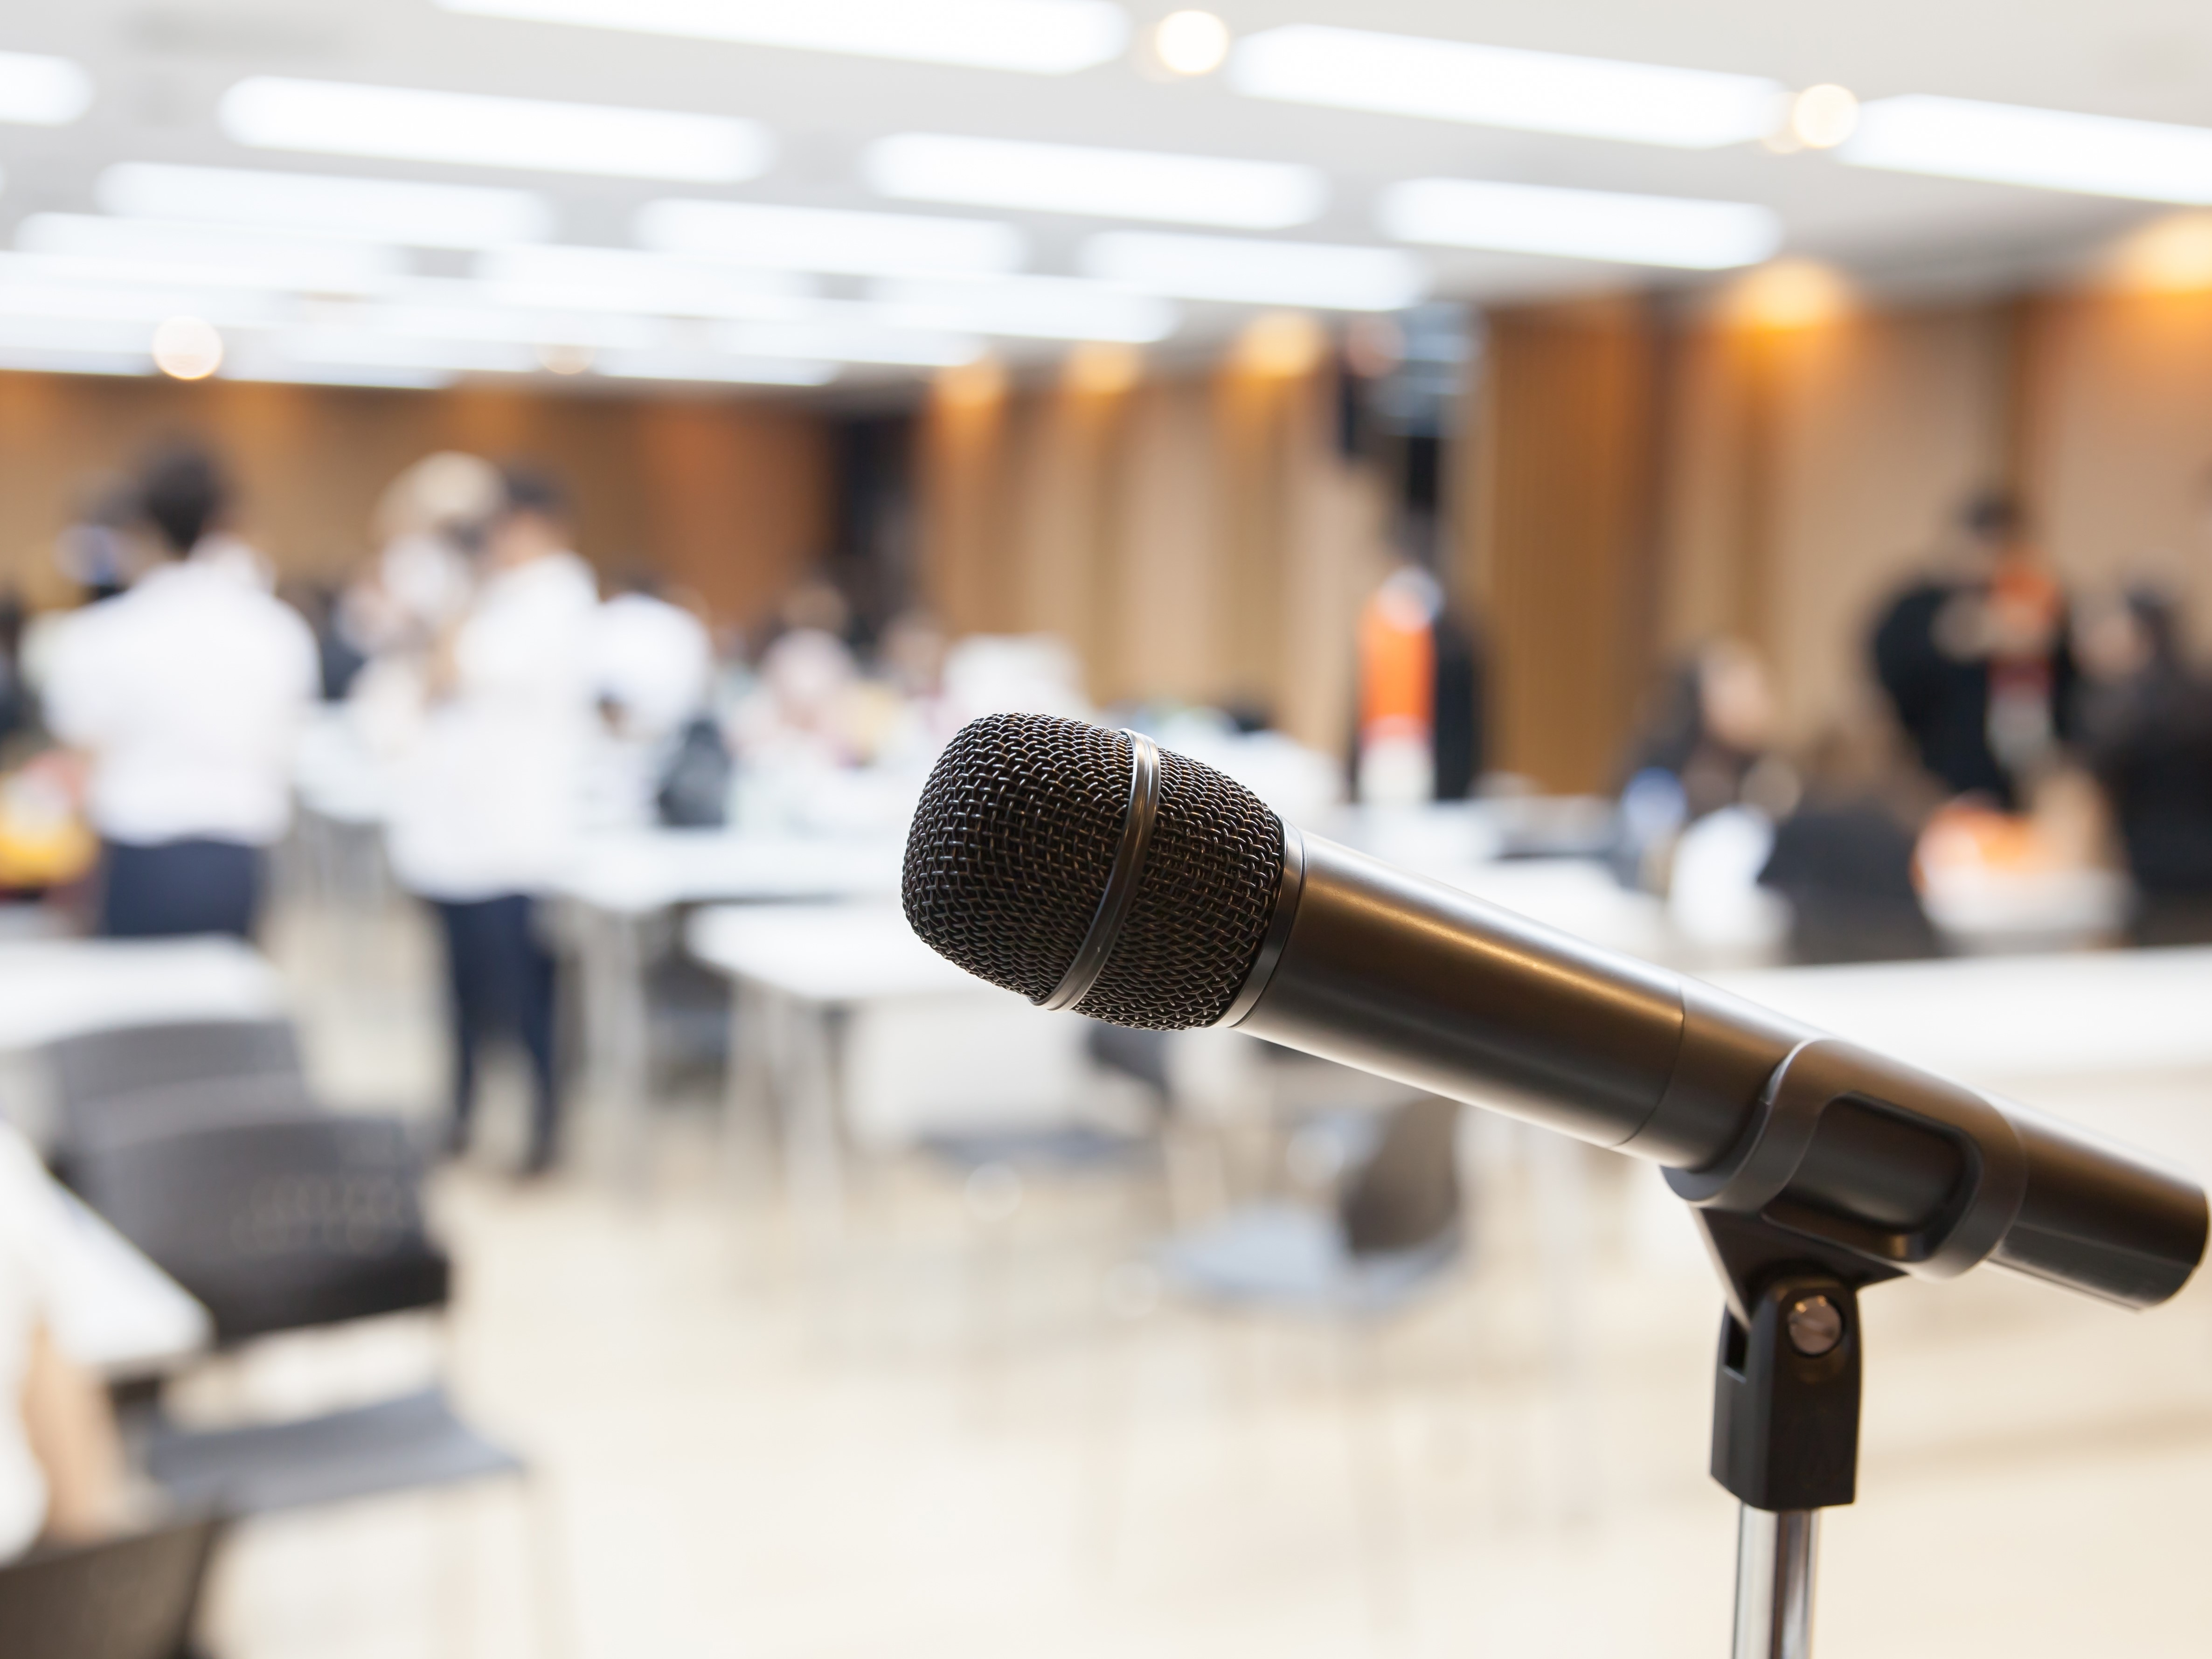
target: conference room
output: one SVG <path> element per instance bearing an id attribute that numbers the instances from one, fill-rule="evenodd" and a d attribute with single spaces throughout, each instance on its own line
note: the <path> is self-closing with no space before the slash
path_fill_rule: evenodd
<path id="1" fill-rule="evenodd" d="M 996 1655 L 2197 1656 L 2212 1638 L 2212 1292 L 2201 1285 L 2212 1088 L 2212 16 L 2154 0 L 2022 18 L 1964 0 L 1850 9 L 1091 0 L 93 0 L 0 23 L 0 1649 L 12 1659 Z"/>

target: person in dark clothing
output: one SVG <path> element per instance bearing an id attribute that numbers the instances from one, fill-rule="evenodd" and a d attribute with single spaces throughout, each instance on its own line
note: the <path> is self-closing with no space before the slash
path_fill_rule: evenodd
<path id="1" fill-rule="evenodd" d="M 1976 499 L 1963 517 L 1970 552 L 1965 570 L 1916 582 L 1892 600 L 1875 629 L 1869 645 L 1875 672 L 1922 764 L 1954 794 L 1981 793 L 2008 810 L 2017 804 L 2021 784 L 2048 757 L 2054 742 L 2070 734 L 2075 678 L 2063 595 L 2025 538 L 2021 511 L 2008 497 L 1992 494 Z"/>
<path id="2" fill-rule="evenodd" d="M 1773 705 L 1765 671 L 1758 653 L 1740 641 L 1716 640 L 1676 669 L 1664 685 L 1651 719 L 1631 748 L 1626 774 L 1630 780 L 1652 771 L 1670 774 L 1681 787 L 1684 818 L 1693 820 L 1738 799 L 1745 778 L 1766 751 L 1772 737 Z"/>
<path id="3" fill-rule="evenodd" d="M 2137 589 L 2091 634 L 2092 662 L 2101 672 L 2083 710 L 2088 763 L 2106 792 L 2139 902 L 2131 932 L 2136 944 L 2212 943 L 2212 684 L 2190 671 L 2181 658 L 2172 606 L 2160 594 Z"/>

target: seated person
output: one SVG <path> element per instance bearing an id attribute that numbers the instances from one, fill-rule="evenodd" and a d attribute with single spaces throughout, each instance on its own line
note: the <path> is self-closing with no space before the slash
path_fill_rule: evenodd
<path id="1" fill-rule="evenodd" d="M 121 1456 L 112 1415 L 99 1382 L 61 1353 L 52 1337 L 52 1251 L 68 1221 L 58 1194 L 27 1145 L 14 1130 L 0 1123 L 0 1561 L 14 1559 L 40 1541 L 77 1543 L 116 1529 L 122 1520 Z"/>

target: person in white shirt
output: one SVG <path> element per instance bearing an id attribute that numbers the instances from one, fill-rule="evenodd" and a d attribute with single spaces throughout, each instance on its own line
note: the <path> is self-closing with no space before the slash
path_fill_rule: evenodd
<path id="1" fill-rule="evenodd" d="M 637 571 L 624 579 L 622 591 L 600 607 L 592 633 L 592 675 L 601 723 L 591 788 L 594 823 L 633 827 L 653 823 L 659 810 L 657 798 L 669 766 L 694 722 L 708 712 L 714 667 L 714 649 L 707 627 L 692 611 L 662 597 L 654 577 Z"/>
<path id="2" fill-rule="evenodd" d="M 431 674 L 432 705 L 413 750 L 400 761 L 387 845 L 398 880 L 435 906 L 447 945 L 454 1059 L 452 1140 L 456 1152 L 467 1141 L 480 1059 L 489 1042 L 503 1036 L 520 1040 L 534 1070 L 535 1097 L 528 1172 L 547 1169 L 555 1157 L 559 1111 L 553 1040 L 554 963 L 539 935 L 535 905 L 567 861 L 581 812 L 583 759 L 594 715 L 590 647 L 599 604 L 594 574 L 568 547 L 562 500 L 556 484 L 536 474 L 509 471 L 501 504 L 483 538 L 479 586 Z"/>
<path id="3" fill-rule="evenodd" d="M 100 932 L 116 938 L 215 933 L 251 937 L 258 908 L 264 851 L 289 826 L 293 751 L 319 685 L 313 635 L 299 615 L 268 592 L 222 526 L 228 495 L 215 463 L 198 450 L 179 449 L 157 459 L 143 480 L 141 509 L 169 556 L 124 592 L 70 616 L 56 637 L 42 691 L 48 725 L 60 739 L 89 756 L 88 814 L 103 843 Z"/>
<path id="4" fill-rule="evenodd" d="M 124 1492 L 120 1450 L 112 1415 L 97 1381 L 60 1353 L 51 1334 L 59 1279 L 54 1256 L 68 1220 L 55 1188 L 28 1146 L 14 1129 L 0 1123 L 0 1562 L 15 1558 L 42 1538 L 81 1542 L 112 1529 L 119 1520 Z"/>

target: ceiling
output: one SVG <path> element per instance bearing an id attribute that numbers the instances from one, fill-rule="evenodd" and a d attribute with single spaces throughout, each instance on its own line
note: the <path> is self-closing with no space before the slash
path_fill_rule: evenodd
<path id="1" fill-rule="evenodd" d="M 1375 215 L 1378 193 L 1401 179 L 1444 177 L 1759 203 L 1780 215 L 1784 251 L 1838 262 L 1880 282 L 1994 288 L 2067 261 L 2162 209 L 2143 203 L 1850 167 L 1828 152 L 1774 153 L 1755 143 L 1682 150 L 1259 100 L 1238 94 L 1220 75 L 1176 80 L 1151 67 L 1142 50 L 1067 76 L 1038 76 L 458 15 L 423 0 L 260 0 L 246 4 L 77 0 L 0 23 L 0 50 L 63 55 L 84 66 L 97 89 L 88 112 L 64 126 L 0 125 L 0 240 L 35 212 L 95 212 L 94 182 L 112 162 L 153 161 L 522 186 L 551 199 L 558 241 L 627 247 L 641 205 L 670 196 L 995 219 L 1025 233 L 1030 271 L 1073 274 L 1083 240 L 1101 229 L 1163 228 L 1064 214 L 889 203 L 864 182 L 860 156 L 872 140 L 902 131 L 998 137 L 1301 163 L 1326 178 L 1327 204 L 1290 239 L 1385 246 Z M 2094 9 L 2037 0 L 1863 0 L 1851 7 L 1717 0 L 1659 6 L 1615 0 L 1553 0 L 1543 6 L 1381 0 L 1219 1 L 1214 8 L 1238 37 L 1284 23 L 1310 22 L 1772 77 L 1789 88 L 1836 82 L 1866 100 L 1919 92 L 2212 127 L 2212 7 L 2176 0 L 2109 0 Z M 773 135 L 773 161 L 757 179 L 712 185 L 246 149 L 226 137 L 215 112 L 226 89 L 258 74 L 742 116 Z M 1419 254 L 1437 295 L 1492 301 L 1632 283 L 1695 283 L 1710 277 L 1532 255 L 1423 249 Z M 1252 312 L 1237 306 L 1189 302 L 1161 350 L 1208 348 Z M 1051 357 L 1066 343 L 1004 342 L 1016 361 Z M 1134 38 L 1169 9 L 1131 6 Z M 422 256 L 418 270 L 459 276 L 453 256 Z M 850 279 L 827 278 L 819 291 L 832 299 L 860 292 Z M 915 370 L 848 370 L 862 380 Z"/>

